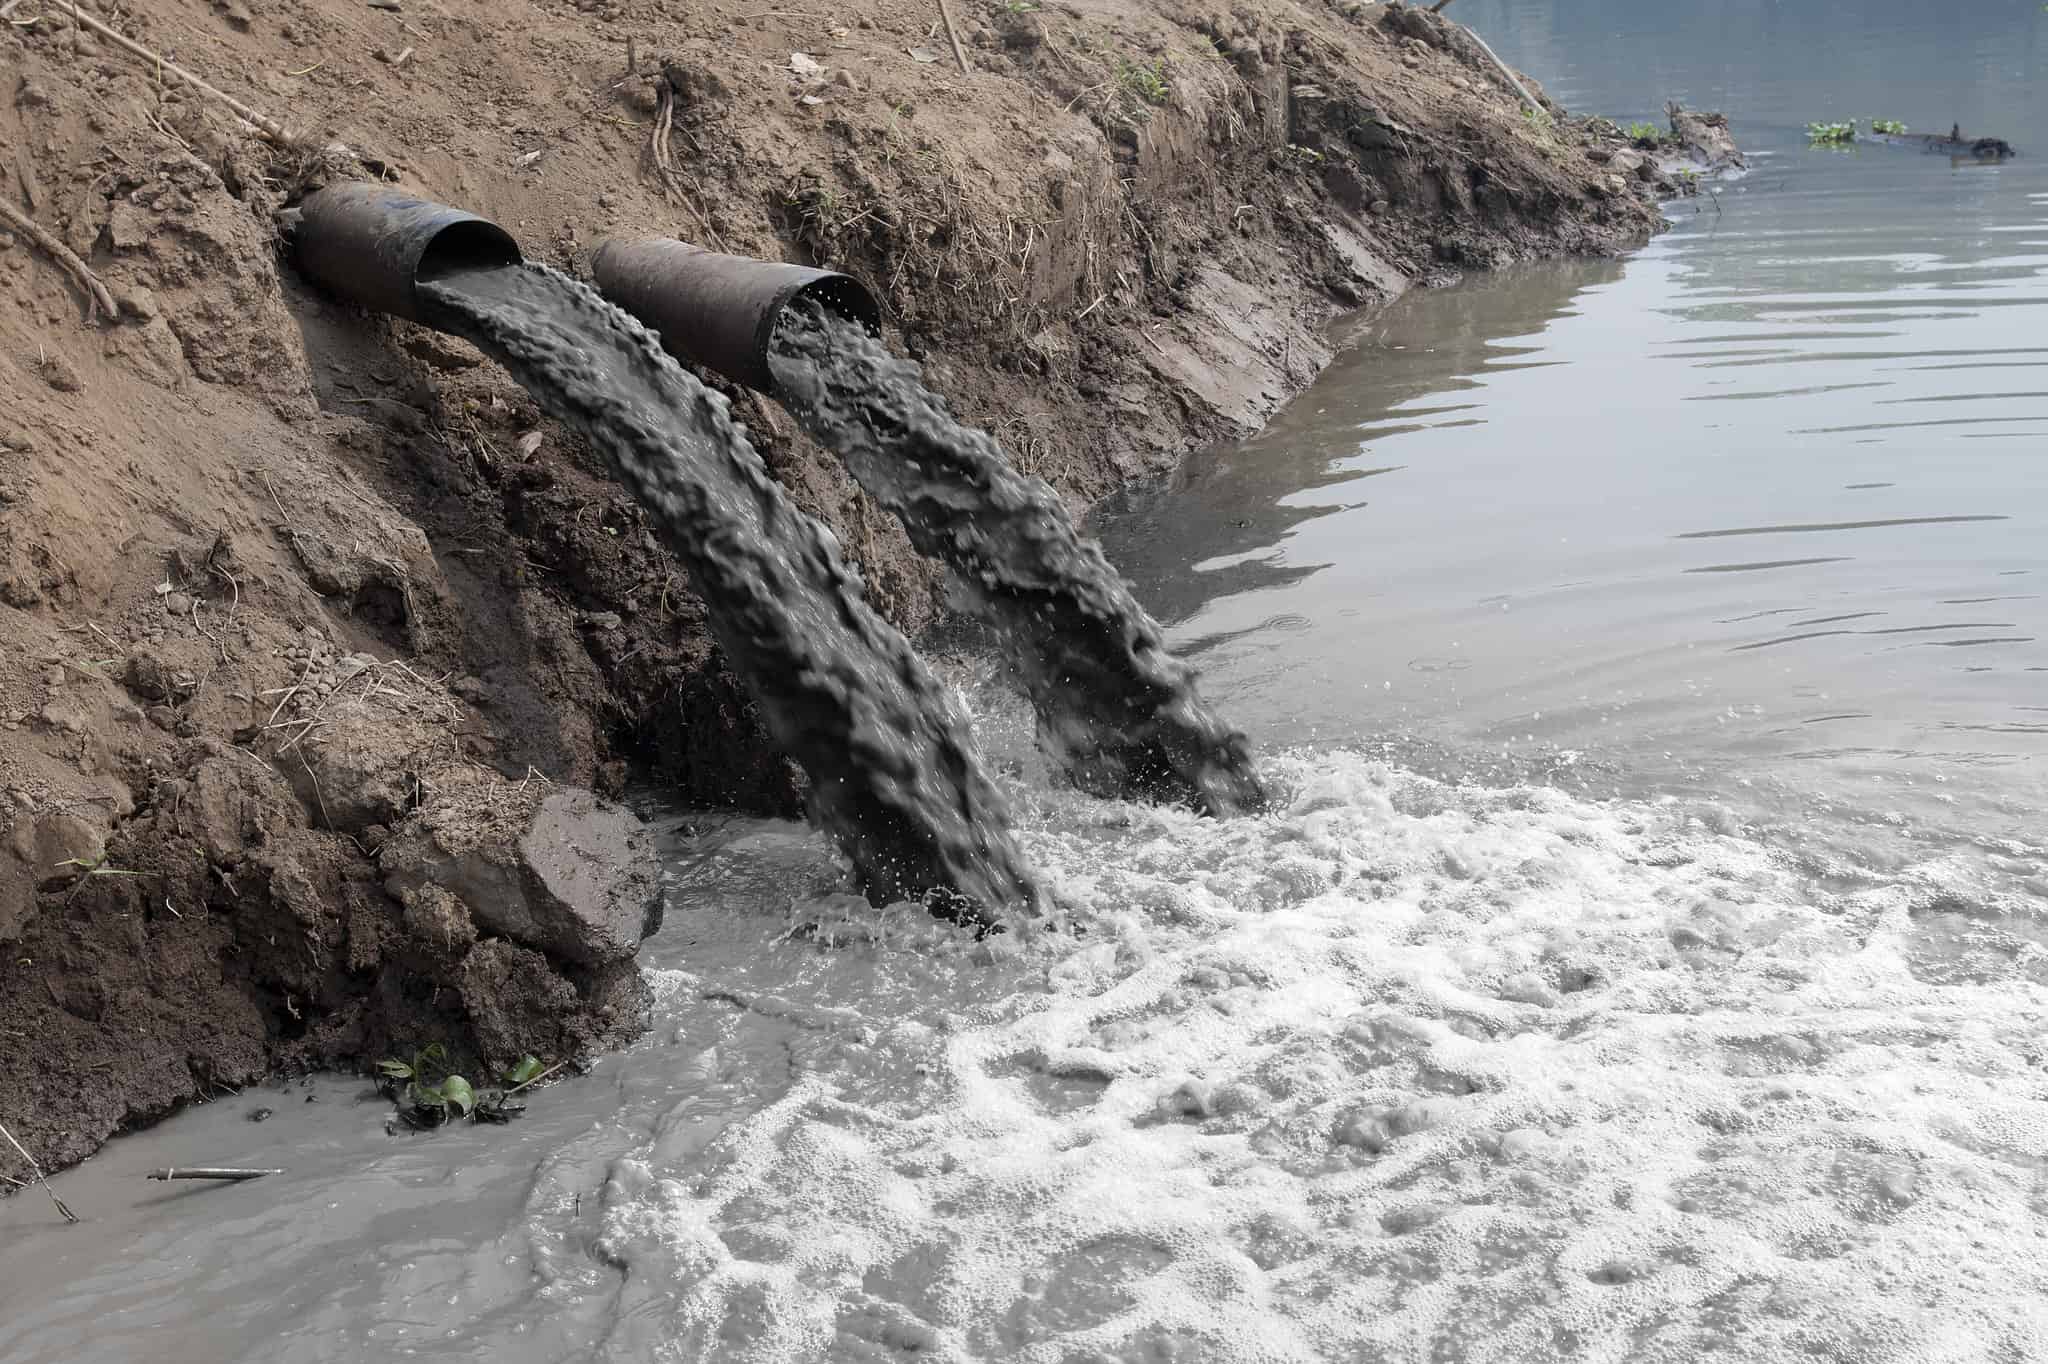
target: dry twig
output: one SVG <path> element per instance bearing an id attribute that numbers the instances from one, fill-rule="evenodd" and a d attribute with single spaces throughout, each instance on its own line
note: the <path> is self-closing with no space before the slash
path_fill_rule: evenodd
<path id="1" fill-rule="evenodd" d="M 35 1177 L 35 1182 L 42 1187 L 64 1219 L 70 1223 L 77 1224 L 80 1220 L 50 1188 L 44 1175 L 35 1159 L 13 1136 L 4 1125 L 0 1125 L 0 1134 L 28 1163 Z"/>
<path id="2" fill-rule="evenodd" d="M 969 64 L 959 37 L 947 0 L 937 0 L 939 12 L 954 55 L 961 71 L 966 74 L 971 74 L 972 69 Z"/>
<path id="3" fill-rule="evenodd" d="M 130 53 L 154 64 L 160 73 L 174 76 L 202 94 L 223 104 L 273 143 L 285 147 L 293 146 L 295 141 L 283 125 L 227 94 L 148 48 L 126 37 L 99 20 L 79 12 L 74 0 L 73 15 L 77 23 L 94 31 Z"/>

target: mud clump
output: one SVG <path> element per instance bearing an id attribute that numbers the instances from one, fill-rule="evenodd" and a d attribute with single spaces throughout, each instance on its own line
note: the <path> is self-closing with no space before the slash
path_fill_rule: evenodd
<path id="1" fill-rule="evenodd" d="M 509 791 L 490 783 L 452 793 L 396 831 L 377 853 L 386 890 L 407 907 L 408 923 L 423 937 L 443 936 L 452 945 L 475 938 L 479 929 L 581 966 L 594 967 L 630 960 L 661 921 L 661 905 L 651 849 L 637 818 L 584 792 L 531 787 Z"/>
<path id="2" fill-rule="evenodd" d="M 1734 142 L 1726 117 L 1722 113 L 1689 111 L 1674 101 L 1666 106 L 1672 143 L 1702 171 L 1710 173 L 1746 168 L 1747 161 Z"/>

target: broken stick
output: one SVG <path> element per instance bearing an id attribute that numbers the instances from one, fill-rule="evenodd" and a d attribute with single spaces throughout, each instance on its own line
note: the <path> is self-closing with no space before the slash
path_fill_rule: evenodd
<path id="1" fill-rule="evenodd" d="M 33 1157 L 13 1136 L 4 1125 L 0 1125 L 0 1134 L 28 1164 L 35 1177 L 35 1182 L 42 1187 L 66 1222 L 76 1224 L 81 1220 L 50 1188 L 40 1167 Z"/>
<path id="2" fill-rule="evenodd" d="M 204 1168 L 183 1168 L 173 1167 L 152 1171 L 147 1178 L 160 1181 L 181 1180 L 245 1181 L 285 1173 L 282 1169 Z"/>
<path id="3" fill-rule="evenodd" d="M 938 9 L 954 55 L 962 73 L 972 73 L 958 34 L 947 0 L 937 0 Z"/>

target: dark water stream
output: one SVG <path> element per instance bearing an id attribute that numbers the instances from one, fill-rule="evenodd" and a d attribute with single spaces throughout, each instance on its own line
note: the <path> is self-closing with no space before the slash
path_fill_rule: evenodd
<path id="1" fill-rule="evenodd" d="M 939 898 L 958 912 L 990 916 L 1031 899 L 1030 879 L 1009 836 L 1007 805 L 983 772 L 963 715 L 901 636 L 868 608 L 831 535 L 796 508 L 733 423 L 725 401 L 686 376 L 646 330 L 588 288 L 543 266 L 527 264 L 465 274 L 421 287 L 442 324 L 498 359 L 550 414 L 587 434 L 654 518 L 664 541 L 688 568 L 722 650 L 761 708 L 773 736 L 810 776 L 810 808 L 852 860 L 858 879 L 878 902 Z"/>
<path id="2" fill-rule="evenodd" d="M 1041 740 L 1072 779 L 1097 795 L 1189 799 L 1216 815 L 1256 809 L 1263 801 L 1244 736 L 1227 728 L 1197 695 L 1192 669 L 1167 652 L 1159 630 L 1094 543 L 1080 539 L 1057 492 L 1042 480 L 1018 474 L 989 434 L 964 426 L 925 388 L 914 365 L 892 356 L 858 325 L 802 302 L 782 322 L 772 363 L 781 396 L 820 442 L 841 455 L 866 492 L 900 516 L 916 548 L 948 565 L 978 611 L 994 624 L 1038 713 Z"/>
<path id="3" fill-rule="evenodd" d="M 514 1125 L 387 1137 L 385 1109 L 355 1080 L 228 1096 L 110 1148 L 56 1185 L 85 1223 L 65 1228 L 44 1199 L 0 1199 L 0 1364 L 151 1361 L 830 1362 L 1574 1364 L 2019 1364 L 2048 1358 L 2048 680 L 2048 475 L 2048 17 L 2037 2 L 1461 0 L 1451 9 L 1570 106 L 1647 119 L 1670 97 L 1728 110 L 1756 169 L 1628 261 L 1534 268 L 1414 296 L 1366 325 L 1353 352 L 1255 443 L 1214 453 L 1108 520 L 1110 559 L 1262 750 L 1268 809 L 1228 821 L 1005 778 L 1017 839 L 1069 921 L 987 938 L 845 895 L 830 848 L 802 827 L 667 814 L 667 919 L 642 953 L 657 1000 L 653 1033 L 589 1074 L 543 1090 Z M 1804 123 L 1855 116 L 2005 135 L 2023 157 L 1986 171 L 1896 148 L 1808 150 Z M 152 1165 L 285 1166 L 253 1185 L 185 1192 L 142 1180 Z M 1032 742 L 993 686 L 976 691 L 982 745 Z"/>

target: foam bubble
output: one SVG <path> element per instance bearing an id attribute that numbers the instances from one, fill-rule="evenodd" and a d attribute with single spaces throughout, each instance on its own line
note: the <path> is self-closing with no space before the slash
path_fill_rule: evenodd
<path id="1" fill-rule="evenodd" d="M 1985 863 L 1927 849 L 1885 872 L 1820 880 L 1794 856 L 1678 804 L 1586 803 L 1545 788 L 1491 790 L 1436 783 L 1344 753 L 1277 761 L 1287 803 L 1271 816 L 1232 821 L 1038 795 L 1028 845 L 1066 911 L 1058 926 L 983 945 L 836 902 L 818 917 L 869 929 L 862 966 L 833 965 L 824 994 L 780 1000 L 805 1022 L 783 1086 L 702 1144 L 651 1148 L 609 1191 L 602 1250 L 629 1270 L 626 1316 L 661 1320 L 643 1339 L 658 1358 L 1080 1360 L 1988 1359 L 2048 1356 L 2048 976 L 2042 906 L 1994 884 Z"/>

